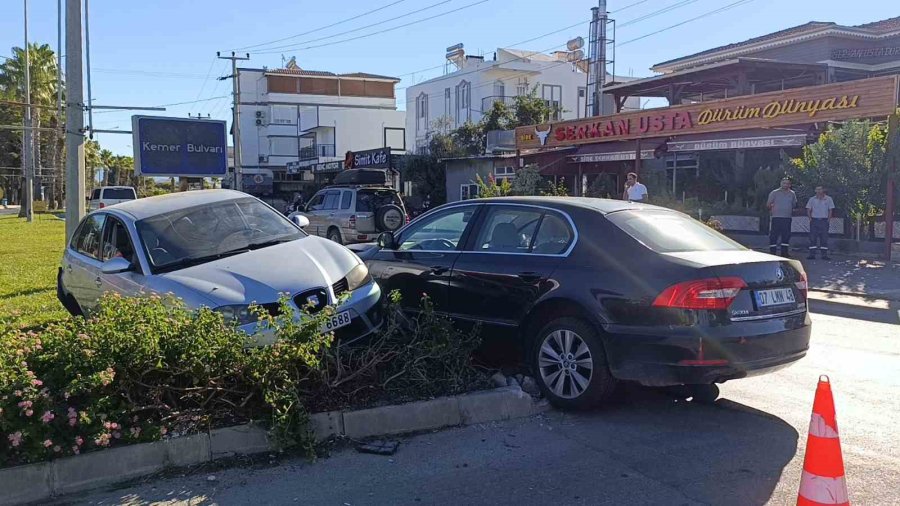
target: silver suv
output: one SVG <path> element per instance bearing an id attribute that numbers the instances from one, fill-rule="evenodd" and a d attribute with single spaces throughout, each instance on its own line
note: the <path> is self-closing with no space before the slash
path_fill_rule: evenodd
<path id="1" fill-rule="evenodd" d="M 310 223 L 306 228 L 307 233 L 327 238 L 340 244 L 362 243 L 375 241 L 380 234 L 387 231 L 394 232 L 408 222 L 408 216 L 402 201 L 397 191 L 391 188 L 379 185 L 335 185 L 321 190 L 310 200 L 302 214 L 308 218 Z"/>

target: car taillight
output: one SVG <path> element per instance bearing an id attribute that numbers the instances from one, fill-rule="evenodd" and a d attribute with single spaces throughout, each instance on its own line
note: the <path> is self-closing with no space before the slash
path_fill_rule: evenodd
<path id="1" fill-rule="evenodd" d="M 102 202 L 100 202 L 98 206 L 99 209 L 101 209 L 105 207 L 105 204 Z"/>
<path id="2" fill-rule="evenodd" d="M 795 283 L 796 288 L 801 292 L 803 299 L 808 299 L 808 278 L 806 273 L 801 271 L 800 274 L 800 280 Z"/>
<path id="3" fill-rule="evenodd" d="M 688 281 L 671 286 L 663 291 L 654 301 L 653 306 L 658 307 L 703 310 L 718 310 L 727 309 L 740 290 L 747 287 L 745 281 L 738 277 L 723 277 Z"/>
<path id="4" fill-rule="evenodd" d="M 357 223 L 357 218 L 354 214 L 349 217 L 349 228 L 354 229 L 356 229 Z"/>

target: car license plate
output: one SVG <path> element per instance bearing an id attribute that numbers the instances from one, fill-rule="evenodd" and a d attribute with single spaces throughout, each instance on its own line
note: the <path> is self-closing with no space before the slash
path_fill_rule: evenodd
<path id="1" fill-rule="evenodd" d="M 346 326 L 351 323 L 352 319 L 349 311 L 345 311 L 327 318 L 322 327 L 322 332 L 327 333 Z"/>
<path id="2" fill-rule="evenodd" d="M 779 305 L 792 304 L 796 303 L 795 297 L 792 288 L 778 288 L 780 289 L 760 290 L 755 292 L 756 296 L 757 306 L 760 308 Z"/>

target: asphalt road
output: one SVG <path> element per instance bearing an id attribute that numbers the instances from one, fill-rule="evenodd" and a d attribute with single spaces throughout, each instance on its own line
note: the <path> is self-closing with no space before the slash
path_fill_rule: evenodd
<path id="1" fill-rule="evenodd" d="M 795 504 L 813 396 L 819 374 L 831 376 L 851 498 L 854 504 L 900 504 L 900 344 L 900 303 L 820 296 L 813 303 L 814 336 L 810 354 L 799 363 L 773 374 L 726 383 L 715 406 L 678 401 L 652 389 L 629 388 L 617 403 L 595 412 L 576 414 L 553 412 L 528 419 L 460 428 L 404 438 L 394 457 L 357 454 L 352 448 L 336 449 L 330 457 L 311 463 L 296 458 L 271 465 L 196 473 L 72 499 L 71 504 L 216 504 L 225 505 L 312 504 L 340 505 L 425 504 L 616 504 L 729 504 Z"/>

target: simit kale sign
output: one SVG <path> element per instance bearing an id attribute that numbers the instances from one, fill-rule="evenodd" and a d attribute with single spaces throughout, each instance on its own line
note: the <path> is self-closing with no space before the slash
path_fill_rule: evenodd
<path id="1" fill-rule="evenodd" d="M 135 169 L 136 175 L 174 177 L 224 177 L 227 170 L 226 122 L 222 121 L 187 119 L 166 117 L 132 116 L 132 123 Z"/>

